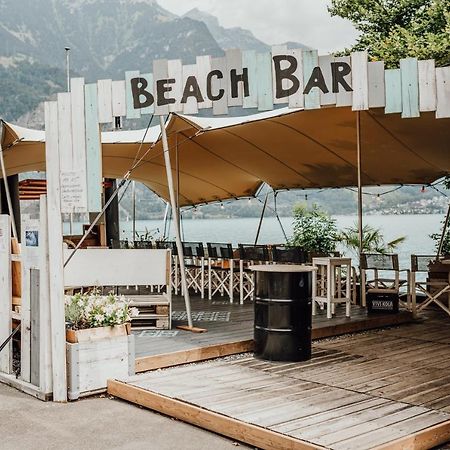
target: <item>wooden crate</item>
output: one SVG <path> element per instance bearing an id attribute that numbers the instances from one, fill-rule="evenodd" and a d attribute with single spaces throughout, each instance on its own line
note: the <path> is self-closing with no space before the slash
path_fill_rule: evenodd
<path id="1" fill-rule="evenodd" d="M 75 400 L 82 396 L 104 391 L 106 388 L 108 379 L 114 379 L 123 377 L 127 378 L 135 373 L 135 356 L 134 335 L 126 335 L 124 336 L 110 337 L 99 340 L 76 343 L 66 343 L 68 396 L 69 400 Z"/>
<path id="2" fill-rule="evenodd" d="M 171 313 L 170 301 L 164 294 L 156 295 L 140 295 L 129 297 L 130 302 L 130 306 L 135 307 L 139 310 L 139 315 L 135 318 L 132 319 L 131 325 L 133 329 L 170 329 L 171 325 L 170 315 Z"/>
<path id="3" fill-rule="evenodd" d="M 165 330 L 169 329 L 169 318 L 161 316 L 159 318 L 151 316 L 150 317 L 143 315 L 136 318 L 132 319 L 131 326 L 133 330 L 147 330 L 154 329 Z"/>

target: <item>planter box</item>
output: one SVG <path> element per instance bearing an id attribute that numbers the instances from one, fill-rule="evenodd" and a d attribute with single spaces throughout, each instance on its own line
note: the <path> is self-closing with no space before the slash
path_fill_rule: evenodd
<path id="1" fill-rule="evenodd" d="M 130 325 L 128 322 L 127 324 L 105 327 L 92 328 L 79 330 L 72 330 L 70 329 L 66 330 L 66 341 L 70 343 L 82 343 L 95 341 L 122 336 L 130 335 Z"/>
<path id="2" fill-rule="evenodd" d="M 75 400 L 79 397 L 101 392 L 106 390 L 108 379 L 118 378 L 123 379 L 135 374 L 135 354 L 134 335 L 128 335 L 127 325 L 77 331 L 74 333 L 68 333 L 69 339 L 78 341 L 76 343 L 66 342 L 67 369 L 68 395 L 69 400 Z"/>

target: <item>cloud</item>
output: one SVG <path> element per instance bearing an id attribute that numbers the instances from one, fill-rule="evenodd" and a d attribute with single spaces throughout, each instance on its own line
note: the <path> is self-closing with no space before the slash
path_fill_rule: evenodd
<path id="1" fill-rule="evenodd" d="M 290 41 L 296 41 L 318 49 L 320 53 L 327 53 L 345 48 L 354 43 L 357 33 L 350 22 L 336 17 L 331 17 L 327 10 L 328 1 L 322 0 L 226 0 L 185 0 L 181 2 L 177 0 L 158 0 L 161 6 L 177 14 L 183 14 L 194 7 L 217 16 L 221 24 L 226 27 L 238 26 L 251 30 L 256 37 L 269 44 L 275 44 Z"/>

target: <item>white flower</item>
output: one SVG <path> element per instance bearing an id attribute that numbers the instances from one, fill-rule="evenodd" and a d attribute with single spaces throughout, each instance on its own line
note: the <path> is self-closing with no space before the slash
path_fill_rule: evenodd
<path id="1" fill-rule="evenodd" d="M 129 315 L 132 317 L 136 317 L 139 315 L 139 311 L 138 308 L 134 307 L 132 307 L 131 309 L 130 307 Z"/>

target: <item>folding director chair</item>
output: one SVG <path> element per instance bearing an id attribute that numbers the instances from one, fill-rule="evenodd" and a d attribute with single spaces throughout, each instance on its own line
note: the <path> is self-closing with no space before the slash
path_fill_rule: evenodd
<path id="1" fill-rule="evenodd" d="M 211 300 L 214 295 L 218 293 L 223 296 L 227 294 L 231 303 L 233 302 L 235 286 L 238 285 L 239 278 L 236 283 L 236 274 L 234 270 L 233 248 L 230 243 L 207 243 L 208 261 L 208 275 L 207 279 L 208 289 L 208 299 Z"/>

